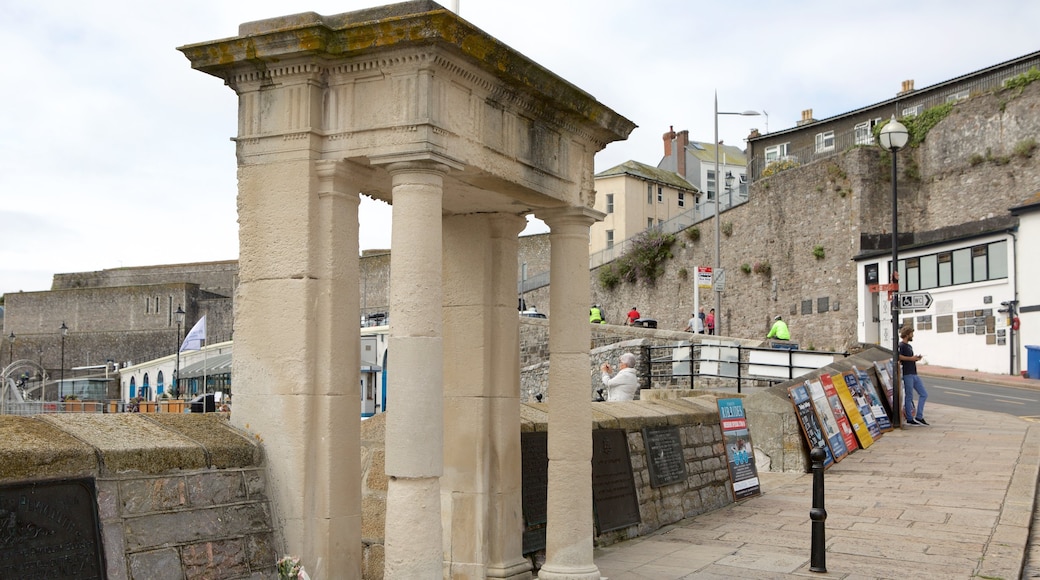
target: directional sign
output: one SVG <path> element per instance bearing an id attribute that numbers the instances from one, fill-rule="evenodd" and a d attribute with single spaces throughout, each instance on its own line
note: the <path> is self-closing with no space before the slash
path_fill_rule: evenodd
<path id="1" fill-rule="evenodd" d="M 933 301 L 932 296 L 927 292 L 922 292 L 918 293 L 904 293 L 898 295 L 899 305 L 899 309 L 926 309 L 930 307 Z"/>

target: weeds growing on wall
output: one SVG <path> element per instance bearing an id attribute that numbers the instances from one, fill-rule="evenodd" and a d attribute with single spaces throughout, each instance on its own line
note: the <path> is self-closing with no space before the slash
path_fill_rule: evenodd
<path id="1" fill-rule="evenodd" d="M 812 253 L 815 258 L 819 260 L 825 258 L 825 248 L 821 245 L 815 245 L 812 250 Z"/>
<path id="2" fill-rule="evenodd" d="M 599 280 L 601 286 L 607 289 L 613 289 L 622 281 L 633 283 L 642 282 L 652 286 L 665 270 L 664 262 L 673 257 L 671 250 L 676 241 L 674 234 L 667 234 L 654 230 L 650 230 L 640 234 L 631 240 L 631 249 L 611 264 L 600 269 Z"/>
<path id="3" fill-rule="evenodd" d="M 800 166 L 800 163 L 792 159 L 783 159 L 768 164 L 763 170 L 761 176 L 764 178 Z"/>
<path id="4" fill-rule="evenodd" d="M 693 226 L 685 230 L 685 235 L 688 240 L 695 242 L 699 240 L 701 234 L 698 226 Z"/>

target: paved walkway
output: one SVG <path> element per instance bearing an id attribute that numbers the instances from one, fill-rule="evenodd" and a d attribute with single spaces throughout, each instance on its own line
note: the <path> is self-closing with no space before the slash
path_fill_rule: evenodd
<path id="1" fill-rule="evenodd" d="M 856 578 L 961 578 L 1014 579 L 1023 575 L 1040 466 L 1040 425 L 1004 414 L 983 412 L 929 403 L 930 428 L 909 426 L 883 435 L 871 448 L 854 452 L 826 471 L 826 573 L 810 573 L 812 474 L 762 473 L 762 495 L 664 528 L 651 535 L 595 550 L 595 561 L 603 577 L 613 580 L 660 580 L 694 578 L 778 578 L 811 577 Z M 1022 384 L 1040 388 L 1040 380 Z"/>

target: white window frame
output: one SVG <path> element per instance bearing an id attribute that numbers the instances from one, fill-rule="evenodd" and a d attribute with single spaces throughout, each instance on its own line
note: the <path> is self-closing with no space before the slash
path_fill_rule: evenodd
<path id="1" fill-rule="evenodd" d="M 815 135 L 815 149 L 816 153 L 820 153 L 833 151 L 835 147 L 835 143 L 834 130 L 818 133 Z"/>
<path id="2" fill-rule="evenodd" d="M 873 137 L 871 129 L 872 127 L 872 121 L 867 121 L 865 122 L 856 124 L 854 128 L 854 143 L 857 145 L 869 145 L 873 144 Z"/>
<path id="3" fill-rule="evenodd" d="M 678 203 L 678 207 L 685 207 L 685 193 L 682 191 L 678 191 L 677 194 Z"/>
<path id="4" fill-rule="evenodd" d="M 914 116 L 919 115 L 922 109 L 923 105 L 922 104 L 919 104 L 909 107 L 903 109 L 901 116 L 903 117 Z"/>
<path id="5" fill-rule="evenodd" d="M 606 249 L 611 249 L 614 245 L 614 230 L 606 230 Z"/>
<path id="6" fill-rule="evenodd" d="M 606 196 L 606 214 L 610 214 L 614 213 L 614 194 L 608 193 Z"/>
<path id="7" fill-rule="evenodd" d="M 657 187 L 657 202 L 659 203 L 663 203 L 664 201 L 663 191 L 663 187 L 659 185 Z"/>
<path id="8" fill-rule="evenodd" d="M 970 89 L 964 89 L 946 97 L 946 102 L 958 102 L 966 100 L 970 97 Z"/>
<path id="9" fill-rule="evenodd" d="M 783 160 L 788 154 L 789 142 L 766 147 L 765 152 L 765 160 L 767 164 L 773 162 Z"/>

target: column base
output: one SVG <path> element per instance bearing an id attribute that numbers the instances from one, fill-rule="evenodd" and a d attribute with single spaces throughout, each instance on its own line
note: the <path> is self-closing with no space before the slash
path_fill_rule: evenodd
<path id="1" fill-rule="evenodd" d="M 598 568 L 594 565 L 590 567 L 579 567 L 551 566 L 547 565 L 542 567 L 539 571 L 537 577 L 538 580 L 601 580 L 601 576 Z"/>
<path id="2" fill-rule="evenodd" d="M 504 564 L 496 566 L 488 566 L 486 573 L 486 579 L 521 580 L 532 580 L 533 576 L 531 562 L 526 559 L 522 559 L 514 564 Z"/>

